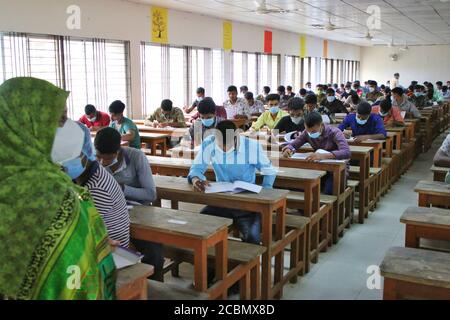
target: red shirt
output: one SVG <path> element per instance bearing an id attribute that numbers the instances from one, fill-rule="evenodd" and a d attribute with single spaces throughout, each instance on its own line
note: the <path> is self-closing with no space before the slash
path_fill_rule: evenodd
<path id="1" fill-rule="evenodd" d="M 79 120 L 79 122 L 83 123 L 85 125 L 89 128 L 93 127 L 91 126 L 98 127 L 105 127 L 109 126 L 110 122 L 110 116 L 106 113 L 97 110 L 96 119 L 94 122 L 91 122 L 86 115 L 83 115 Z"/>
<path id="2" fill-rule="evenodd" d="M 384 124 L 388 123 L 391 119 L 392 120 L 399 122 L 404 123 L 404 120 L 401 114 L 401 112 L 399 108 L 395 106 L 392 106 L 391 110 L 387 116 L 383 117 L 382 116 Z M 380 106 L 373 106 L 372 109 L 372 113 L 379 114 L 380 110 L 381 110 Z"/>

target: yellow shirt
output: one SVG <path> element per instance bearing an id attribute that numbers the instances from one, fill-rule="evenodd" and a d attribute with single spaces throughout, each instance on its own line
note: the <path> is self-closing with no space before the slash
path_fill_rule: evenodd
<path id="1" fill-rule="evenodd" d="M 272 119 L 272 115 L 269 110 L 265 112 L 253 123 L 252 128 L 253 129 L 257 131 L 259 131 L 263 126 L 267 126 L 271 131 L 281 119 L 282 118 L 288 115 L 288 113 L 282 110 L 279 110 L 279 111 L 274 121 L 273 117 Z"/>

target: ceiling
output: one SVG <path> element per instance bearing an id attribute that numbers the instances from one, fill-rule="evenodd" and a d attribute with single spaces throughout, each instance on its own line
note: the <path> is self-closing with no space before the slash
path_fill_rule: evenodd
<path id="1" fill-rule="evenodd" d="M 266 0 L 267 7 L 275 9 L 301 9 L 291 13 L 261 15 L 248 11 L 256 9 L 255 0 L 125 0 L 132 2 L 164 6 L 168 8 L 254 24 L 277 29 L 310 35 L 332 40 L 364 46 L 375 45 L 386 45 L 393 41 L 394 45 L 437 45 L 450 44 L 450 0 L 304 0 Z M 377 5 L 380 9 L 381 29 L 370 31 L 374 41 L 362 39 L 368 31 L 367 22 L 370 15 L 365 11 L 371 5 Z M 314 29 L 311 24 L 326 24 L 330 18 L 334 25 L 349 28 L 329 31 Z"/>

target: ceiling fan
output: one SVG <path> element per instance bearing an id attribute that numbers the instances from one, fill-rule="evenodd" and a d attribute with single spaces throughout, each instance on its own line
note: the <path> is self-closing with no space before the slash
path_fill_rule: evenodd
<path id="1" fill-rule="evenodd" d="M 261 15 L 272 14 L 283 14 L 296 12 L 303 11 L 300 9 L 286 9 L 270 8 L 267 6 L 267 2 L 266 0 L 262 0 L 258 1 L 255 0 L 254 3 L 257 9 L 253 10 L 247 11 Z"/>
<path id="2" fill-rule="evenodd" d="M 370 33 L 370 30 L 368 30 L 366 34 L 364 35 L 366 36 L 361 37 L 357 37 L 355 38 L 362 39 L 363 39 L 370 42 L 379 41 L 383 41 L 380 39 L 373 38 L 375 37 Z"/>
<path id="3" fill-rule="evenodd" d="M 328 23 L 324 25 L 325 24 L 317 24 L 309 25 L 312 27 L 316 29 L 322 29 L 328 31 L 332 31 L 340 29 L 348 29 L 348 27 L 340 27 L 332 23 L 331 18 L 330 16 L 329 19 Z"/>

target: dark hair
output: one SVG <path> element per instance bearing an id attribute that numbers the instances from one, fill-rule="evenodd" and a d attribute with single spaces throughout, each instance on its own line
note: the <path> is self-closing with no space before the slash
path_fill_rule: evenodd
<path id="1" fill-rule="evenodd" d="M 393 89 L 392 88 L 392 93 L 395 94 L 402 96 L 404 94 L 404 90 L 402 88 L 398 87 L 397 87 Z"/>
<path id="2" fill-rule="evenodd" d="M 352 92 L 350 95 L 351 97 L 352 103 L 355 104 L 359 103 L 361 100 L 357 93 L 356 92 Z"/>
<path id="3" fill-rule="evenodd" d="M 95 137 L 94 144 L 95 149 L 99 151 L 100 153 L 105 154 L 112 154 L 118 152 L 121 146 L 121 135 L 117 130 L 110 127 L 106 127 L 98 131 Z"/>
<path id="4" fill-rule="evenodd" d="M 335 95 L 335 90 L 332 88 L 328 88 L 326 91 L 327 96 L 328 94 L 332 94 Z"/>
<path id="5" fill-rule="evenodd" d="M 305 96 L 307 94 L 307 90 L 303 88 L 301 89 L 300 89 L 299 93 L 301 94 L 299 95 Z"/>
<path id="6" fill-rule="evenodd" d="M 271 90 L 269 86 L 265 86 L 264 85 L 263 90 L 266 94 L 269 94 Z"/>
<path id="7" fill-rule="evenodd" d="M 244 85 L 240 87 L 240 91 L 242 92 L 243 91 L 248 91 L 249 90 L 247 86 Z"/>
<path id="8" fill-rule="evenodd" d="M 123 113 L 125 109 L 125 105 L 122 101 L 118 100 L 117 100 L 113 102 L 112 102 L 109 107 L 109 112 L 113 114 L 118 114 Z"/>
<path id="9" fill-rule="evenodd" d="M 305 98 L 305 103 L 308 104 L 317 104 L 317 96 L 314 94 L 308 94 Z"/>
<path id="10" fill-rule="evenodd" d="M 205 89 L 203 87 L 199 87 L 198 89 L 197 87 L 196 93 L 199 94 L 205 94 Z"/>
<path id="11" fill-rule="evenodd" d="M 214 101 L 211 97 L 207 97 L 198 103 L 197 109 L 200 114 L 215 114 L 216 110 L 216 105 Z"/>
<path id="12" fill-rule="evenodd" d="M 236 92 L 237 94 L 237 87 L 233 85 L 232 85 L 228 87 L 227 92 Z"/>
<path id="13" fill-rule="evenodd" d="M 410 83 L 414 86 L 416 86 L 418 83 L 418 81 L 415 81 L 415 80 Z"/>
<path id="14" fill-rule="evenodd" d="M 383 90 L 387 89 L 385 88 L 387 87 L 383 84 L 379 87 Z"/>
<path id="15" fill-rule="evenodd" d="M 312 113 L 308 113 L 305 118 L 305 123 L 306 127 L 310 128 L 320 124 L 324 121 L 323 120 L 322 115 L 317 112 L 310 112 Z"/>
<path id="16" fill-rule="evenodd" d="M 438 81 L 437 80 L 436 85 L 441 86 L 443 85 L 443 82 L 442 81 Z"/>
<path id="17" fill-rule="evenodd" d="M 352 85 L 348 83 L 345 85 L 345 89 L 351 89 L 351 87 Z"/>
<path id="18" fill-rule="evenodd" d="M 90 115 L 96 112 L 96 109 L 94 105 L 90 104 L 89 104 L 85 106 L 85 113 L 86 115 Z"/>
<path id="19" fill-rule="evenodd" d="M 293 87 L 292 89 L 292 86 L 288 86 L 285 88 L 289 91 L 292 91 Z"/>
<path id="20" fill-rule="evenodd" d="M 357 107 L 357 113 L 361 115 L 370 115 L 372 110 L 372 108 L 370 104 L 368 102 L 364 101 L 360 103 L 359 103 Z"/>
<path id="21" fill-rule="evenodd" d="M 249 91 L 245 93 L 244 98 L 247 100 L 253 100 L 254 98 L 254 96 L 252 92 Z"/>
<path id="22" fill-rule="evenodd" d="M 311 85 L 311 82 L 308 82 L 304 85 Z"/>
<path id="23" fill-rule="evenodd" d="M 162 100 L 161 105 L 161 109 L 165 111 L 171 111 L 173 106 L 173 104 L 171 100 L 169 99 L 164 99 L 166 100 Z"/>
<path id="24" fill-rule="evenodd" d="M 280 101 L 281 97 L 280 99 L 280 95 L 276 94 L 270 94 L 266 97 L 266 101 L 271 101 L 273 100 Z"/>
<path id="25" fill-rule="evenodd" d="M 448 90 L 448 86 L 443 86 L 442 89 L 443 92 L 447 92 Z"/>
<path id="26" fill-rule="evenodd" d="M 422 90 L 422 88 L 425 88 L 421 85 L 418 84 L 414 86 L 414 89 L 417 90 Z"/>
<path id="27" fill-rule="evenodd" d="M 413 91 L 414 90 L 414 86 L 412 85 L 411 84 L 408 88 L 408 90 Z"/>
<path id="28" fill-rule="evenodd" d="M 391 95 L 392 90 L 388 87 L 387 88 L 386 86 L 385 91 L 386 96 L 387 94 Z"/>
<path id="29" fill-rule="evenodd" d="M 284 86 L 280 85 L 282 86 L 280 86 L 277 88 L 277 92 L 285 93 L 286 90 Z"/>
<path id="30" fill-rule="evenodd" d="M 288 110 L 303 110 L 304 108 L 304 103 L 303 99 L 302 99 L 298 97 L 293 97 L 295 98 L 290 99 L 288 103 Z"/>
<path id="31" fill-rule="evenodd" d="M 392 106 L 391 96 L 392 95 L 388 94 L 385 99 L 381 101 L 380 106 L 381 110 L 384 110 L 382 111 L 387 112 L 391 110 Z"/>
<path id="32" fill-rule="evenodd" d="M 371 80 L 368 82 L 369 86 L 377 86 L 378 84 L 376 81 L 372 80 Z"/>
<path id="33" fill-rule="evenodd" d="M 231 130 L 236 131 L 237 127 L 236 127 L 235 123 L 229 120 L 225 120 L 220 122 L 219 122 L 216 127 L 217 131 L 221 133 L 223 138 L 222 142 L 225 146 L 226 143 L 227 135 L 227 130 Z"/>
<path id="34" fill-rule="evenodd" d="M 400 74 L 399 73 L 395 73 L 394 76 L 400 76 Z"/>

